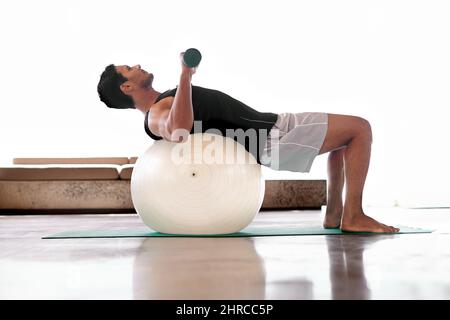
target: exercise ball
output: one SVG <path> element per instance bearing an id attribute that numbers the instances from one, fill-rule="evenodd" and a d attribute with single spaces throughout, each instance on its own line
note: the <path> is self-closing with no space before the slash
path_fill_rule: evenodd
<path id="1" fill-rule="evenodd" d="M 262 206 L 265 188 L 265 182 L 260 166 L 252 155 L 242 145 L 231 138 L 216 134 L 204 133 L 195 133 L 189 135 L 185 142 L 172 142 L 165 140 L 156 140 L 136 162 L 131 176 L 131 194 L 133 204 L 139 216 L 148 227 L 158 232 L 170 234 L 201 235 L 222 234 L 238 232 L 250 224 Z"/>

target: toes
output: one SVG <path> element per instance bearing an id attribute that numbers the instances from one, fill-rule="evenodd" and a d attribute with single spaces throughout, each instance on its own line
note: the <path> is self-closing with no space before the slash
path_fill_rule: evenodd
<path id="1" fill-rule="evenodd" d="M 400 229 L 392 226 L 388 226 L 390 234 L 391 233 L 396 233 L 400 231 Z"/>
<path id="2" fill-rule="evenodd" d="M 391 227 L 382 223 L 379 223 L 382 230 L 384 230 L 381 232 L 387 233 L 391 233 L 392 231 Z"/>
<path id="3" fill-rule="evenodd" d="M 394 233 L 399 232 L 399 229 L 392 226 L 389 226 L 382 223 L 379 224 L 383 227 L 384 232 L 390 233 Z"/>

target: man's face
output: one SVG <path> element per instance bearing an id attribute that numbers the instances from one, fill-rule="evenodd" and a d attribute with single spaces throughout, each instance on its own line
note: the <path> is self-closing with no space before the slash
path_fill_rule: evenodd
<path id="1" fill-rule="evenodd" d="M 129 80 L 123 84 L 129 84 L 136 87 L 136 89 L 147 89 L 152 87 L 153 78 L 154 78 L 153 74 L 149 73 L 142 69 L 140 65 L 136 65 L 132 67 L 125 65 L 116 66 L 116 71 L 121 74 Z"/>

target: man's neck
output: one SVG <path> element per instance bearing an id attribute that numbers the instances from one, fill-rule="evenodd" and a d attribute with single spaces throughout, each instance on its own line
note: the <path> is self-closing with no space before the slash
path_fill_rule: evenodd
<path id="1" fill-rule="evenodd" d="M 145 113 L 149 111 L 151 106 L 153 105 L 158 97 L 158 96 L 162 94 L 152 88 L 151 89 L 144 91 L 140 97 L 136 99 L 136 108 L 140 110 L 141 112 Z"/>

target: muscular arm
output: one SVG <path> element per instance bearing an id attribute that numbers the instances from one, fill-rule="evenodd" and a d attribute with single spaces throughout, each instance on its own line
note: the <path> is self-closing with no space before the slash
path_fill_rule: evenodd
<path id="1" fill-rule="evenodd" d="M 192 99 L 192 90 L 191 83 L 192 75 L 196 72 L 195 68 L 189 68 L 182 63 L 182 70 L 178 87 L 173 101 L 168 102 L 169 100 L 164 99 L 160 101 L 162 107 L 154 108 L 150 115 L 149 122 L 149 126 L 150 130 L 169 141 L 178 142 L 182 142 L 186 140 L 189 135 L 192 128 L 194 119 Z M 180 58 L 182 59 L 184 53 L 180 53 Z"/>
<path id="2" fill-rule="evenodd" d="M 183 71 L 180 77 L 180 80 L 174 100 L 167 119 L 167 127 L 172 137 L 171 141 L 184 141 L 187 137 L 192 129 L 194 118 L 192 100 L 192 91 L 191 84 L 192 72 L 187 68 L 183 68 Z"/>
<path id="3" fill-rule="evenodd" d="M 191 74 L 182 73 L 175 97 L 169 114 L 168 121 L 168 127 L 173 130 L 180 128 L 190 131 L 192 127 L 194 115 L 193 114 L 192 96 L 191 81 Z"/>

